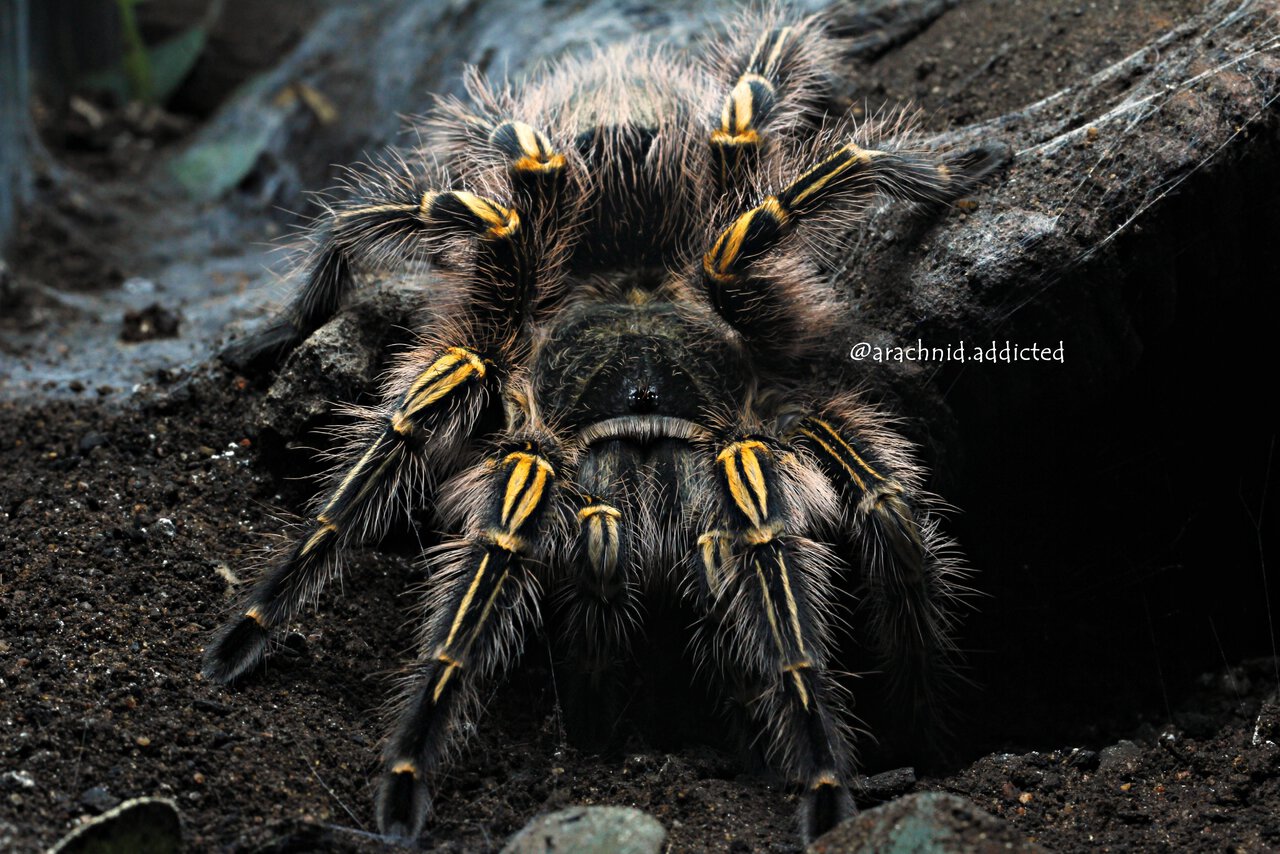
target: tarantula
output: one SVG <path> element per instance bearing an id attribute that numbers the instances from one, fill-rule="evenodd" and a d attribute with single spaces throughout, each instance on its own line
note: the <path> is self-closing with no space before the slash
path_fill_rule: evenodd
<path id="1" fill-rule="evenodd" d="M 850 737 L 830 668 L 834 593 L 858 577 L 870 631 L 905 715 L 924 715 L 955 655 L 951 635 L 960 569 L 941 533 L 921 469 L 882 415 L 851 393 L 823 394 L 802 370 L 837 309 L 815 264 L 878 193 L 913 201 L 949 202 L 972 190 L 1005 156 L 997 143 L 945 155 L 912 150 L 843 115 L 825 115 L 827 75 L 840 49 L 818 20 L 764 14 L 732 30 L 742 35 L 702 64 L 677 60 L 638 42 L 563 63 L 514 89 L 494 87 L 472 71 L 469 103 L 446 99 L 422 128 L 423 148 L 356 173 L 354 201 L 333 205 L 318 228 L 300 292 L 281 317 L 239 349 L 238 358 L 279 357 L 333 314 L 364 272 L 418 269 L 435 319 L 389 373 L 382 406 L 364 411 L 350 450 L 291 547 L 281 553 L 205 652 L 207 677 L 228 683 L 256 668 L 274 630 L 288 623 L 335 573 L 342 549 L 381 531 L 396 501 L 433 507 L 452 536 L 425 555 L 429 572 L 417 656 L 407 666 L 397 720 L 385 744 L 376 813 L 383 832 L 414 838 L 429 819 L 431 782 L 477 703 L 477 686 L 515 662 L 548 594 L 566 607 L 569 642 L 594 678 L 627 648 L 640 596 L 680 597 L 703 618 L 694 640 L 710 667 L 750 697 L 748 707 L 776 765 L 802 787 L 801 832 L 813 838 L 852 813 Z"/>

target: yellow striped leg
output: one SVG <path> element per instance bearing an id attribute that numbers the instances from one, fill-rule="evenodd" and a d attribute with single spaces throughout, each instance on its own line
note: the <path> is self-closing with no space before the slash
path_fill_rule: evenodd
<path id="1" fill-rule="evenodd" d="M 814 416 L 801 420 L 795 428 L 794 443 L 811 453 L 850 508 L 851 536 L 864 577 L 864 606 L 870 617 L 870 629 L 897 700 L 896 704 L 914 723 L 927 724 L 935 715 L 939 690 L 954 667 L 957 655 L 951 633 L 955 617 L 952 611 L 964 573 L 949 554 L 946 541 L 938 534 L 936 521 L 921 510 L 907 486 L 916 478 L 897 469 L 911 464 L 905 459 L 888 460 L 852 425 L 835 416 Z"/>
<path id="2" fill-rule="evenodd" d="M 325 222 L 299 292 L 287 308 L 265 329 L 228 347 L 221 357 L 236 367 L 246 368 L 282 358 L 335 313 L 356 282 L 356 275 L 361 268 L 394 267 L 416 257 L 436 259 L 450 234 L 474 234 L 478 239 L 480 281 L 489 276 L 505 304 L 521 310 L 525 302 L 518 292 L 529 287 L 528 275 L 538 264 L 515 249 L 528 241 L 517 209 L 465 191 L 433 191 L 423 185 L 409 166 L 401 172 L 376 172 L 359 181 L 360 200 L 336 207 Z M 489 143 L 508 158 L 514 198 L 528 207 L 528 219 L 537 223 L 553 205 L 563 183 L 566 161 L 542 132 L 522 122 L 508 121 L 496 125 L 488 132 Z M 516 288 L 502 287 L 512 281 Z"/>
<path id="3" fill-rule="evenodd" d="M 981 146 L 960 154 L 943 157 L 911 152 L 873 150 L 851 142 L 841 146 L 775 195 L 766 196 L 760 204 L 741 215 L 719 235 L 702 259 L 702 283 L 712 303 L 727 321 L 748 337 L 767 337 L 775 320 L 788 314 L 783 296 L 771 282 L 756 275 L 753 264 L 777 247 L 804 219 L 828 209 L 832 203 L 881 194 L 917 201 L 951 201 L 960 197 L 1003 161 L 1006 151 L 998 146 Z"/>
<path id="4" fill-rule="evenodd" d="M 725 446 L 715 458 L 726 530 L 710 532 L 700 539 L 703 567 L 709 579 L 716 575 L 722 598 L 732 590 L 739 613 L 721 623 L 730 651 L 752 676 L 763 679 L 767 687 L 756 715 L 772 739 L 772 753 L 805 788 L 801 817 L 806 838 L 816 837 L 854 811 L 845 781 L 849 753 L 840 723 L 827 707 L 828 678 L 824 670 L 828 640 L 822 612 L 825 577 L 809 578 L 821 569 L 804 563 L 801 542 L 785 533 L 791 514 L 781 482 L 778 452 L 769 440 L 746 436 Z M 737 555 L 727 560 L 726 545 Z"/>
<path id="5" fill-rule="evenodd" d="M 813 42 L 823 40 L 823 35 L 813 19 L 768 28 L 752 42 L 740 42 L 743 52 L 726 67 L 730 88 L 721 106 L 718 126 L 712 131 L 709 141 L 720 187 L 723 192 L 748 185 L 770 133 L 780 124 L 796 125 L 786 130 L 794 133 L 804 128 L 818 105 L 818 90 L 824 87 L 817 81 L 813 64 L 822 53 L 812 51 Z M 789 120 L 779 118 L 785 113 Z"/>
<path id="6" fill-rule="evenodd" d="M 524 562 L 541 558 L 543 551 L 543 527 L 556 501 L 558 470 L 548 450 L 535 441 L 511 446 L 486 463 L 481 482 L 484 493 L 470 537 L 455 546 L 451 562 L 433 571 L 427 596 L 431 614 L 421 638 L 419 656 L 410 668 L 401 714 L 384 750 L 385 772 L 379 792 L 377 812 L 380 829 L 389 835 L 416 838 L 430 813 L 429 775 L 438 767 L 454 735 L 469 692 L 478 678 L 509 662 L 518 651 L 525 626 L 537 611 L 527 606 L 533 584 Z"/>
<path id="7" fill-rule="evenodd" d="M 337 552 L 345 542 L 378 527 L 387 515 L 389 502 L 401 480 L 417 467 L 446 459 L 468 440 L 488 391 L 495 388 L 492 363 L 470 348 L 454 347 L 443 350 L 408 386 L 393 403 L 384 409 L 377 435 L 361 450 L 320 504 L 320 508 L 279 563 L 255 584 L 241 608 L 240 615 L 221 629 L 205 653 L 204 672 L 211 679 L 227 683 L 254 668 L 265 654 L 270 631 L 293 617 L 306 601 L 314 598 L 335 571 Z"/>

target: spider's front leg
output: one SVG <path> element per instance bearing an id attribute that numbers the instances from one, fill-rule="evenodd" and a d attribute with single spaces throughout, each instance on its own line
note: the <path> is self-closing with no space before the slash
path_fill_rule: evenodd
<path id="1" fill-rule="evenodd" d="M 351 464 L 338 474 L 335 484 L 317 501 L 317 510 L 291 546 L 250 591 L 240 607 L 239 616 L 226 624 L 215 636 L 204 656 L 205 676 L 219 682 L 230 682 L 252 670 L 264 658 L 272 630 L 292 619 L 306 602 L 315 597 L 336 571 L 343 546 L 378 532 L 390 514 L 390 503 L 403 484 L 423 483 L 429 473 L 449 467 L 462 452 L 500 389 L 499 368 L 472 346 L 450 346 L 417 350 L 404 363 L 426 365 L 406 375 L 406 379 L 365 427 L 372 435 L 353 455 Z"/>
<path id="2" fill-rule="evenodd" d="M 737 437 L 716 450 L 715 469 L 722 529 L 706 532 L 698 539 L 707 610 L 719 613 L 716 632 L 721 659 L 746 671 L 747 682 L 764 686 L 763 693 L 753 701 L 754 717 L 770 738 L 769 752 L 789 776 L 805 786 L 800 817 L 804 838 L 814 839 L 856 811 L 846 783 L 851 754 L 844 725 L 828 705 L 836 688 L 826 668 L 830 638 L 828 618 L 833 558 L 823 547 L 798 535 L 810 525 L 810 515 L 834 512 L 834 496 L 785 446 L 770 437 L 748 434 Z"/>
<path id="3" fill-rule="evenodd" d="M 450 274 L 458 303 L 452 317 L 452 339 L 417 349 L 401 360 L 385 404 L 368 419 L 366 435 L 294 544 L 279 563 L 254 585 L 237 617 L 218 633 L 205 655 L 205 672 L 210 678 L 227 683 L 253 669 L 265 654 L 271 630 L 292 618 L 306 601 L 315 597 L 336 570 L 339 549 L 351 540 L 375 534 L 387 519 L 390 501 L 403 483 L 420 483 L 449 471 L 477 433 L 501 426 L 481 416 L 501 398 L 502 376 L 511 368 L 538 280 L 537 252 L 548 236 L 525 224 L 516 209 L 464 191 L 427 193 L 416 208 L 426 221 L 473 237 L 466 271 Z M 370 227 L 384 215 L 365 210 Z M 533 136 L 540 147 L 546 138 Z M 531 131 L 520 136 L 527 144 Z"/>
<path id="4" fill-rule="evenodd" d="M 458 480 L 443 504 L 464 520 L 467 535 L 435 552 L 426 599 L 429 616 L 419 638 L 419 654 L 408 670 L 399 717 L 384 750 L 385 771 L 378 795 L 377 818 L 383 833 L 415 839 L 426 823 L 431 808 L 430 775 L 440 766 L 473 699 L 478 681 L 510 662 L 519 652 L 525 631 L 539 619 L 536 598 L 540 586 L 531 569 L 546 556 L 550 528 L 554 528 L 567 462 L 548 435 L 533 433 L 504 443 L 487 461 Z"/>
<path id="5" fill-rule="evenodd" d="M 830 310 L 824 290 L 815 286 L 809 268 L 779 251 L 780 258 L 769 258 L 803 222 L 842 212 L 850 219 L 856 212 L 858 204 L 877 194 L 918 202 L 950 202 L 962 197 L 1008 158 L 1007 146 L 989 144 L 940 156 L 925 152 L 868 149 L 851 140 L 830 153 L 778 192 L 764 197 L 760 204 L 737 217 L 715 240 L 702 258 L 701 287 L 718 313 L 745 338 L 750 346 L 762 352 L 790 352 L 825 325 L 823 314 Z"/>

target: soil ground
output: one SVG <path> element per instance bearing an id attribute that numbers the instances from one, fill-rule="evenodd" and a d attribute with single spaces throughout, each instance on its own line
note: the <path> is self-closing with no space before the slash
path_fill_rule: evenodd
<path id="1" fill-rule="evenodd" d="M 411 589 L 421 578 L 409 534 L 354 554 L 343 579 L 288 636 L 264 672 L 233 691 L 206 684 L 197 673 L 201 649 L 232 603 L 234 582 L 251 574 L 258 552 L 307 497 L 309 484 L 283 479 L 252 419 L 262 388 L 216 366 L 158 376 L 155 387 L 131 398 L 113 390 L 82 389 L 63 401 L 26 397 L 0 406 L 0 848 L 42 850 L 82 819 L 130 796 L 159 795 L 177 800 L 192 851 L 375 850 L 369 808 L 385 701 L 410 635 Z M 915 785 L 963 794 L 1054 851 L 1280 849 L 1280 726 L 1275 659 L 1251 659 L 1167 688 L 1168 703 L 1143 703 L 1102 718 L 1079 720 L 1076 707 L 1047 712 L 1033 695 L 1056 680 L 1084 683 L 1091 664 L 1053 658 L 1041 669 L 1004 675 L 996 692 L 973 691 L 962 704 L 961 718 L 1017 719 L 1016 736 L 962 723 L 952 754 Z M 577 803 L 636 805 L 666 824 L 675 850 L 793 851 L 795 795 L 766 775 L 745 772 L 736 752 L 716 737 L 711 710 L 686 714 L 688 696 L 675 689 L 652 700 L 653 666 L 628 675 L 629 708 L 615 749 L 597 755 L 572 746 L 544 636 L 531 640 L 524 666 L 494 692 L 470 747 L 441 779 L 428 846 L 445 851 L 491 850 L 538 812 Z M 875 66 L 876 82 L 858 97 L 923 105 L 935 127 L 981 119 L 1032 101 L 1124 55 L 1202 5 L 1188 3 L 966 4 Z M 85 259 L 44 250 L 21 272 L 56 288 L 76 289 Z M 954 97 L 975 90 L 974 78 L 990 81 L 986 97 Z"/>

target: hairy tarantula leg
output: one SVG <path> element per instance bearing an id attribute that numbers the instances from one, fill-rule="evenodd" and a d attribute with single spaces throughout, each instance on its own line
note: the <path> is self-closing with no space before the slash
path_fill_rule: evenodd
<path id="1" fill-rule="evenodd" d="M 401 262 L 418 254 L 434 258 L 433 248 L 422 244 L 458 233 L 479 235 L 482 255 L 479 266 L 495 265 L 499 270 L 530 266 L 514 248 L 522 220 L 514 209 L 466 191 L 433 191 L 421 188 L 411 176 L 399 176 L 378 189 L 383 197 L 373 204 L 338 208 L 330 214 L 320 246 L 309 266 L 303 286 L 290 305 L 262 331 L 226 347 L 221 358 L 235 367 L 246 368 L 263 361 L 275 362 L 327 321 L 337 310 L 354 285 L 356 272 L 362 266 Z M 563 179 L 565 156 L 555 151 L 546 136 L 526 123 L 509 121 L 492 128 L 489 142 L 510 160 L 509 173 L 517 196 L 535 219 L 553 205 Z M 523 307 L 524 276 L 514 275 L 520 286 L 499 296 L 508 304 L 514 300 Z"/>
<path id="2" fill-rule="evenodd" d="M 921 510 L 909 487 L 918 477 L 905 455 L 893 462 L 873 449 L 889 444 L 872 440 L 836 413 L 804 417 L 791 431 L 795 445 L 810 452 L 849 506 L 852 541 L 866 577 L 864 599 L 871 618 L 871 630 L 883 666 L 899 702 L 895 707 L 909 710 L 912 724 L 932 724 L 945 676 L 954 670 L 957 653 L 951 634 L 955 618 L 950 608 L 963 590 L 957 583 L 964 574 L 949 551 L 950 544 L 938 533 L 936 520 Z"/>
<path id="3" fill-rule="evenodd" d="M 719 127 L 712 131 L 709 140 L 721 190 L 729 190 L 757 165 L 764 131 L 779 101 L 779 87 L 785 87 L 796 65 L 796 54 L 805 35 L 803 26 L 788 25 L 771 29 L 760 36 L 753 45 L 750 53 L 735 62 L 736 79 L 721 108 Z"/>
<path id="4" fill-rule="evenodd" d="M 556 150 L 548 138 L 539 130 L 523 122 L 505 121 L 496 125 L 489 133 L 489 143 L 509 158 L 509 175 L 517 195 L 524 198 L 531 216 L 536 217 L 553 205 L 563 182 L 566 165 L 566 157 Z"/>
<path id="5" fill-rule="evenodd" d="M 567 560 L 570 573 L 563 582 L 560 630 L 565 654 L 558 682 L 562 687 L 567 731 L 577 746 L 598 751 L 608 745 L 619 715 L 619 685 L 616 681 L 618 660 L 624 657 L 629 645 L 631 630 L 638 621 L 637 604 L 631 588 L 632 544 L 632 523 L 621 496 L 582 495 L 576 513 L 577 530 Z M 586 463 L 578 472 L 581 485 Z"/>
<path id="6" fill-rule="evenodd" d="M 735 588 L 734 615 L 723 623 L 739 660 L 768 686 L 758 705 L 773 738 L 772 751 L 786 771 L 805 785 L 801 811 L 802 831 L 807 839 L 815 838 L 856 811 L 846 784 L 848 750 L 842 725 L 825 704 L 831 689 L 825 667 L 828 641 L 820 583 L 815 585 L 810 576 L 824 571 L 819 561 L 809 560 L 786 530 L 791 515 L 777 456 L 769 441 L 748 435 L 723 447 L 715 459 L 726 524 L 736 552 L 736 573 L 726 582 Z M 704 543 L 704 565 L 713 563 L 721 575 L 725 572 L 720 544 L 713 537 Z"/>
<path id="7" fill-rule="evenodd" d="M 961 197 L 1004 161 L 1007 151 L 1003 146 L 987 145 L 940 157 L 925 153 L 865 149 L 850 141 L 775 194 L 740 216 L 718 236 L 702 259 L 702 284 L 717 312 L 748 338 L 768 336 L 774 317 L 784 313 L 784 306 L 763 304 L 780 300 L 766 281 L 753 274 L 753 264 L 775 248 L 806 218 L 824 212 L 835 202 L 881 194 L 914 201 L 949 202 Z"/>
<path id="8" fill-rule="evenodd" d="M 465 483 L 463 501 L 471 501 L 468 536 L 447 549 L 442 564 L 431 576 L 426 597 L 431 613 L 419 639 L 419 654 L 408 673 L 402 708 L 384 751 L 385 773 L 378 793 L 377 822 L 384 833 L 413 839 L 421 832 L 430 812 L 429 776 L 443 760 L 478 679 L 509 663 L 522 640 L 523 624 L 536 620 L 536 607 L 530 607 L 526 597 L 538 588 L 525 563 L 543 556 L 542 529 L 556 501 L 557 464 L 545 442 L 527 441 L 503 448 Z"/>
<path id="9" fill-rule="evenodd" d="M 424 465 L 428 459 L 446 460 L 471 433 L 494 380 L 493 364 L 468 347 L 446 347 L 382 412 L 377 434 L 369 441 L 321 502 L 319 509 L 281 561 L 254 585 L 243 604 L 239 615 L 220 630 L 204 655 L 205 676 L 222 683 L 231 681 L 253 669 L 264 657 L 271 630 L 291 618 L 308 599 L 314 598 L 336 569 L 337 551 L 365 529 L 377 526 L 400 481 L 416 466 Z"/>

